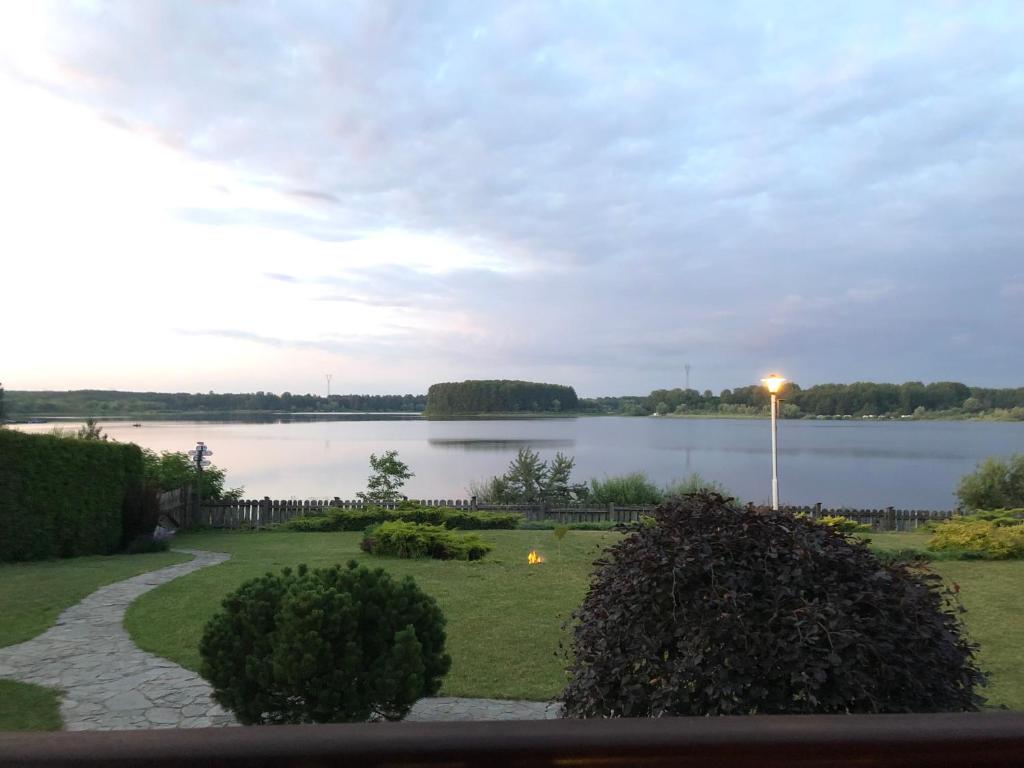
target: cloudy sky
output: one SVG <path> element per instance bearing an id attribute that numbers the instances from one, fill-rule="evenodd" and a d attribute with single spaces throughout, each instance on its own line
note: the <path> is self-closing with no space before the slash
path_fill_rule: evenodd
<path id="1" fill-rule="evenodd" d="M 523 378 L 572 384 L 584 395 L 636 393 L 682 384 L 687 362 L 692 386 L 712 389 L 749 383 L 773 368 L 800 382 L 953 379 L 981 385 L 1024 385 L 1024 9 L 1017 1 L 896 3 L 464 2 L 40 2 L 26 0 L 0 5 L 0 378 L 9 389 L 90 387 L 198 391 L 323 391 L 325 373 L 334 374 L 334 392 L 422 392 L 433 380 Z"/>

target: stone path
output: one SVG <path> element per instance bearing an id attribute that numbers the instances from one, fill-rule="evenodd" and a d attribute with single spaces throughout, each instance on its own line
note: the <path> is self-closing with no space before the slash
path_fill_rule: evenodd
<path id="1" fill-rule="evenodd" d="M 404 720 L 411 721 L 468 721 L 501 720 L 540 720 L 560 718 L 561 702 L 549 702 L 439 697 L 421 699 L 415 704 Z"/>
<path id="2" fill-rule="evenodd" d="M 194 560 L 137 576 L 98 589 L 79 603 L 63 612 L 54 626 L 36 638 L 17 645 L 0 648 L 0 677 L 61 689 L 65 693 L 60 710 L 67 730 L 107 730 L 221 726 L 234 724 L 234 718 L 211 700 L 211 688 L 200 676 L 172 662 L 136 648 L 122 625 L 127 606 L 143 593 L 180 576 L 223 562 L 230 557 L 226 554 L 192 550 L 176 550 L 194 555 Z"/>
<path id="3" fill-rule="evenodd" d="M 123 627 L 124 614 L 129 604 L 142 594 L 183 575 L 227 561 L 230 555 L 199 550 L 177 549 L 194 556 L 194 560 L 137 576 L 98 589 L 79 603 L 63 612 L 53 627 L 30 641 L 0 649 L 0 677 L 63 690 L 64 695 L 60 709 L 66 730 L 114 730 L 168 728 L 215 727 L 237 724 L 234 718 L 211 699 L 211 687 L 200 676 L 168 660 L 138 649 Z M 560 703 L 458 698 L 420 699 L 405 719 L 413 721 L 526 720 L 557 718 L 561 707 Z"/>

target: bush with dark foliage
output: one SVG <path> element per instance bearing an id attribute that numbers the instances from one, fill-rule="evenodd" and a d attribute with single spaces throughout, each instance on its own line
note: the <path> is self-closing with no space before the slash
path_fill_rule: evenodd
<path id="1" fill-rule="evenodd" d="M 434 599 L 422 592 L 409 576 L 398 582 L 381 569 L 370 570 L 351 561 L 347 566 L 310 570 L 302 564 L 295 573 L 289 568 L 253 579 L 225 598 L 222 611 L 207 623 L 201 643 L 202 675 L 214 686 L 214 698 L 246 724 L 364 721 L 370 718 L 401 719 L 417 699 L 436 694 L 451 662 L 445 651 L 444 618 Z"/>
<path id="2" fill-rule="evenodd" d="M 580 717 L 802 713 L 873 713 L 975 711 L 983 700 L 974 690 L 983 680 L 949 592 L 934 575 L 902 563 L 882 564 L 864 545 L 822 525 L 784 513 L 736 509 L 718 494 L 702 493 L 673 500 L 659 507 L 652 525 L 632 527 L 632 533 L 602 554 L 583 606 L 576 612 L 569 683 L 563 694 L 567 716 Z"/>

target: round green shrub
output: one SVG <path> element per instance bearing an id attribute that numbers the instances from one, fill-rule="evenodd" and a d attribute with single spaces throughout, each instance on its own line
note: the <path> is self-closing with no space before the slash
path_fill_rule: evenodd
<path id="1" fill-rule="evenodd" d="M 650 525 L 633 527 L 630 534 L 602 555 L 581 608 L 574 615 L 570 681 L 563 694 L 568 717 L 815 713 L 873 713 L 975 710 L 983 700 L 974 690 L 984 680 L 974 661 L 976 647 L 965 638 L 953 597 L 936 576 L 921 571 L 921 564 L 881 563 L 864 545 L 822 525 L 784 513 L 737 509 L 717 494 L 699 493 L 661 505 Z"/>
<path id="2" fill-rule="evenodd" d="M 460 533 L 448 530 L 445 526 L 398 521 L 392 521 L 367 529 L 360 545 L 362 550 L 375 555 L 405 558 L 417 558 L 426 557 L 443 560 L 479 560 L 492 550 L 491 546 L 474 534 Z"/>
<path id="3" fill-rule="evenodd" d="M 221 611 L 207 623 L 200 646 L 201 674 L 213 685 L 215 699 L 246 724 L 279 723 L 313 723 L 402 719 L 417 699 L 436 694 L 451 663 L 445 651 L 444 618 L 434 599 L 422 592 L 409 576 L 398 582 L 381 569 L 371 570 L 351 562 L 346 566 L 310 570 L 304 565 L 250 580 L 224 599 Z"/>

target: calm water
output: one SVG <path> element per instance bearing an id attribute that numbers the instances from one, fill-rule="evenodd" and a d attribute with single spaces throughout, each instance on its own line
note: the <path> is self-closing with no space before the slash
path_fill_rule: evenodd
<path id="1" fill-rule="evenodd" d="M 296 421 L 281 423 L 144 422 L 141 428 L 109 421 L 102 426 L 112 438 L 159 450 L 186 450 L 202 439 L 214 450 L 213 463 L 227 469 L 229 486 L 244 485 L 247 497 L 302 498 L 350 497 L 365 486 L 369 453 L 395 449 L 417 475 L 405 486 L 411 498 L 463 498 L 468 483 L 503 471 L 520 446 L 530 446 L 548 458 L 559 450 L 576 458 L 576 479 L 642 470 L 660 484 L 695 472 L 724 484 L 744 500 L 766 501 L 770 494 L 769 422 L 760 420 L 608 418 L 443 421 L 407 420 L 368 420 Z M 780 421 L 780 493 L 783 503 L 822 503 L 828 506 L 923 508 L 952 508 L 957 480 L 986 456 L 1024 452 L 1024 423 L 942 422 Z M 30 431 L 47 431 L 53 424 L 20 426 Z"/>

